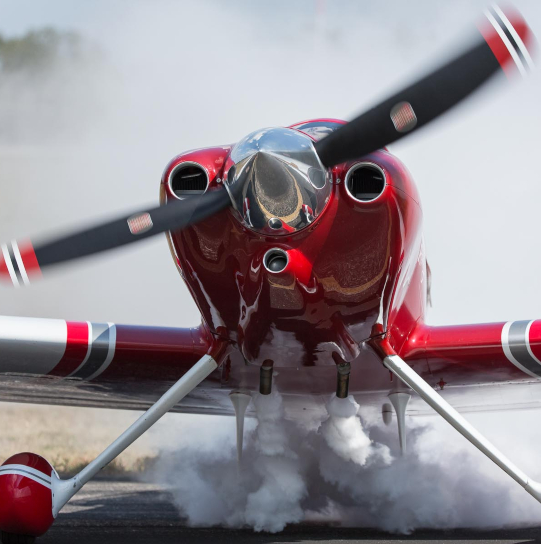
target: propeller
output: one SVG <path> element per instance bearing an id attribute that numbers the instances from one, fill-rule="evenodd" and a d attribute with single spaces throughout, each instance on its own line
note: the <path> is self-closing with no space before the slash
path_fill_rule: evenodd
<path id="1" fill-rule="evenodd" d="M 2 253 L 0 257 L 0 276 L 11 280 L 15 287 L 29 283 L 31 277 L 40 275 L 43 268 L 122 246 L 171 230 L 180 230 L 197 223 L 228 207 L 231 203 L 228 192 L 221 188 L 196 196 L 192 196 L 184 200 L 174 201 L 166 205 L 136 212 L 125 216 L 34 247 L 30 241 L 14 242 L 2 245 Z"/>
<path id="2" fill-rule="evenodd" d="M 515 65 L 523 75 L 533 65 L 527 47 L 531 35 L 525 21 L 517 14 L 507 15 L 498 7 L 486 13 L 488 20 L 480 30 L 482 37 L 469 49 L 433 72 L 397 93 L 316 143 L 315 148 L 324 166 L 330 167 L 348 160 L 358 158 L 392 143 L 418 129 L 444 113 L 472 93 L 502 68 L 506 73 Z M 34 247 L 30 241 L 2 245 L 0 257 L 0 278 L 11 280 L 15 286 L 27 284 L 31 276 L 39 275 L 45 267 L 112 249 L 168 231 L 184 229 L 230 206 L 232 196 L 222 187 L 199 196 L 130 214 L 117 219 Z"/>
<path id="3" fill-rule="evenodd" d="M 352 159 L 356 159 L 392 143 L 420 128 L 441 115 L 472 93 L 501 69 L 510 73 L 514 64 L 523 76 L 533 64 L 526 45 L 531 39 L 531 34 L 525 22 L 519 14 L 515 13 L 507 15 L 499 8 L 495 6 L 492 11 L 485 12 L 488 20 L 480 29 L 482 37 L 467 50 L 436 70 L 370 109 L 316 143 L 315 148 L 324 166 L 330 167 Z"/>

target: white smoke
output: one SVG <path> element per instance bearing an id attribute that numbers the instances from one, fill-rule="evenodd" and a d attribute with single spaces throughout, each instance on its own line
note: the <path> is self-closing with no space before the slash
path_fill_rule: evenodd
<path id="1" fill-rule="evenodd" d="M 275 532 L 282 530 L 286 524 L 300 522 L 305 518 L 302 503 L 307 494 L 304 448 L 298 427 L 293 423 L 285 420 L 281 394 L 274 392 L 269 396 L 255 395 L 253 399 L 257 416 L 257 425 L 254 429 L 253 421 L 248 421 L 243 459 L 239 471 L 237 465 L 233 417 L 223 426 L 224 419 L 215 420 L 203 435 L 180 427 L 178 440 L 167 444 L 167 452 L 162 454 L 154 468 L 146 477 L 168 485 L 181 511 L 192 525 L 252 526 L 255 530 Z M 202 447 L 201 441 L 207 445 L 209 436 L 214 438 L 210 448 Z"/>
<path id="2" fill-rule="evenodd" d="M 386 464 L 391 463 L 391 457 L 387 447 L 373 443 L 356 417 L 359 407 L 352 396 L 344 400 L 333 396 L 327 406 L 329 418 L 321 424 L 320 432 L 328 447 L 337 455 L 346 461 L 362 467 L 366 465 L 369 459 L 373 458 L 375 454 Z"/>
<path id="3" fill-rule="evenodd" d="M 327 415 L 315 428 L 286 419 L 280 394 L 274 392 L 269 396 L 254 395 L 257 420 L 248 420 L 242 468 L 237 472 L 234 423 L 233 418 L 206 421 L 204 433 L 200 433 L 201 422 L 184 424 L 170 418 L 166 425 L 176 427 L 176 438 L 167 441 L 154 467 L 145 477 L 168 486 L 181 513 L 192 526 L 219 525 L 233 527 L 252 527 L 257 531 L 280 532 L 287 524 L 302 522 L 324 522 L 349 526 L 378 528 L 397 533 L 407 533 L 420 528 L 491 528 L 541 523 L 541 508 L 522 488 L 472 448 L 467 448 L 463 439 L 445 423 L 434 420 L 408 418 L 408 453 L 403 457 L 398 448 L 396 421 L 389 428 L 377 423 L 372 413 L 362 411 L 352 397 L 343 400 L 332 397 L 327 406 Z M 533 477 L 541 475 L 541 470 L 533 470 Z"/>

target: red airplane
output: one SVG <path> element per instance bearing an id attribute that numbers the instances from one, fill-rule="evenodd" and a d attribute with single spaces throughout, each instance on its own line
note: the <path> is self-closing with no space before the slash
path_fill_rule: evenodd
<path id="1" fill-rule="evenodd" d="M 165 232 L 175 264 L 202 314 L 201 326 L 191 329 L 149 327 L 0 316 L 0 376 L 3 400 L 149 410 L 78 475 L 63 481 L 45 459 L 33 453 L 16 454 L 0 465 L 0 526 L 3 544 L 29 542 L 46 532 L 63 506 L 90 479 L 168 411 L 208 414 L 236 414 L 238 454 L 242 453 L 243 422 L 253 394 L 267 395 L 276 387 L 292 417 L 306 410 L 320 410 L 332 394 L 344 399 L 351 393 L 361 405 L 378 405 L 387 424 L 395 407 L 401 448 L 406 448 L 405 414 L 420 412 L 421 398 L 540 502 L 541 486 L 517 468 L 454 409 L 443 396 L 468 405 L 489 408 L 472 385 L 498 386 L 514 383 L 527 388 L 541 377 L 541 320 L 436 327 L 425 324 L 425 310 L 430 291 L 430 272 L 425 256 L 421 227 L 422 213 L 417 189 L 404 165 L 384 148 L 446 112 L 500 71 L 525 73 L 533 66 L 528 48 L 534 40 L 521 16 L 493 7 L 473 44 L 447 63 L 348 123 L 334 119 L 314 119 L 283 128 L 267 128 L 253 132 L 237 144 L 196 150 L 177 155 L 167 166 L 162 178 L 160 205 L 46 243 L 14 242 L 2 245 L 0 277 L 21 288 L 55 265 L 108 250 Z"/>

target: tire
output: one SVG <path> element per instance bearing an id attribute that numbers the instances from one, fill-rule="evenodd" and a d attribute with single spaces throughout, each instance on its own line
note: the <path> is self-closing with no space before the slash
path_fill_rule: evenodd
<path id="1" fill-rule="evenodd" d="M 1 532 L 1 544 L 33 544 L 37 538 L 34 536 L 17 534 L 4 532 Z"/>

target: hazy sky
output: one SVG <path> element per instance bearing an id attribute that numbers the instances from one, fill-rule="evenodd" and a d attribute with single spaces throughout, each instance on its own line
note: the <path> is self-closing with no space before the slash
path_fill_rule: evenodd
<path id="1" fill-rule="evenodd" d="M 290 123 L 315 116 L 351 117 L 447 54 L 472 36 L 485 3 L 480 1 L 359 2 L 355 1 L 235 2 L 137 1 L 0 0 L 0 32 L 9 36 L 46 25 L 81 31 L 102 48 L 111 70 L 93 77 L 103 105 L 101 114 L 89 117 L 78 100 L 82 85 L 73 84 L 73 130 L 84 122 L 89 131 L 82 144 L 58 145 L 51 125 L 51 139 L 25 150 L 2 147 L 0 199 L 0 230 L 3 239 L 37 234 L 157 201 L 159 176 L 170 157 L 186 149 L 234 141 L 257 128 Z M 484 92 L 429 128 L 391 147 L 412 172 L 421 192 L 428 257 L 433 273 L 433 307 L 428 317 L 432 324 L 526 319 L 541 316 L 537 222 L 541 190 L 537 163 L 541 122 L 540 79 L 537 72 L 527 80 L 500 85 L 492 92 Z M 198 313 L 173 266 L 165 241 L 160 238 L 139 246 L 73 265 L 22 293 L 2 288 L 0 313 L 176 325 L 197 324 Z M 535 0 L 515 2 L 536 33 L 541 36 L 541 4 Z M 29 123 L 36 122 L 32 110 L 24 102 Z M 31 90 L 25 89 L 27 101 L 32 99 Z"/>

